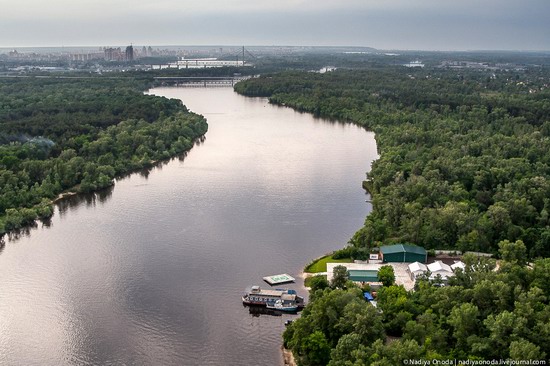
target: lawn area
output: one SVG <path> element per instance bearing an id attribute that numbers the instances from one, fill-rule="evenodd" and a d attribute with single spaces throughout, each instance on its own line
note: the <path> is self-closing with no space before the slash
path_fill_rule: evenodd
<path id="1" fill-rule="evenodd" d="M 320 258 L 314 261 L 305 267 L 304 272 L 311 273 L 326 272 L 327 270 L 326 264 L 330 262 L 333 263 L 351 263 L 354 261 L 350 258 L 334 259 L 331 254 Z"/>

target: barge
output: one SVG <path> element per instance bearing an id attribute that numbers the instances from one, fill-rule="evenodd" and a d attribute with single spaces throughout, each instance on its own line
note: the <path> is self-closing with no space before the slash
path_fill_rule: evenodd
<path id="1" fill-rule="evenodd" d="M 285 311 L 294 311 L 304 307 L 304 299 L 297 294 L 295 290 L 287 289 L 268 289 L 266 290 L 262 289 L 258 286 L 252 286 L 251 288 L 246 290 L 242 298 L 243 303 L 247 305 L 251 305 L 266 306 L 267 308 Z"/>

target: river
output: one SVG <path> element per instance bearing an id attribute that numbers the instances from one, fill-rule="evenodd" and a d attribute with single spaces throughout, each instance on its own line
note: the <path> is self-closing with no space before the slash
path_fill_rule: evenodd
<path id="1" fill-rule="evenodd" d="M 280 346 L 285 321 L 297 315 L 276 316 L 250 313 L 239 298 L 246 287 L 255 284 L 266 286 L 261 277 L 285 272 L 298 277 L 304 265 L 316 257 L 343 246 L 363 222 L 370 209 L 361 183 L 372 161 L 377 158 L 374 135 L 356 126 L 329 121 L 268 104 L 266 99 L 241 97 L 228 88 L 157 88 L 149 93 L 180 99 L 194 112 L 202 114 L 208 119 L 209 129 L 204 140 L 193 148 L 187 155 L 117 180 L 114 188 L 94 194 L 73 196 L 58 203 L 53 217 L 47 225 L 42 223 L 18 237 L 7 238 L 0 255 L 0 364 L 5 365 L 123 365 L 279 365 L 282 361 Z M 302 280 L 291 286 L 303 294 Z"/>

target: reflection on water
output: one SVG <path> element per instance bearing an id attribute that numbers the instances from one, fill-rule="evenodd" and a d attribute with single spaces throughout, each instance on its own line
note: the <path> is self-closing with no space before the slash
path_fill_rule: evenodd
<path id="1" fill-rule="evenodd" d="M 280 311 L 266 308 L 267 307 L 255 306 L 250 306 L 242 305 L 247 308 L 248 308 L 249 314 L 253 316 L 254 317 L 258 317 L 262 315 L 275 316 L 282 316 L 284 312 Z"/>
<path id="2" fill-rule="evenodd" d="M 243 307 L 248 308 L 248 311 L 251 316 L 255 317 L 259 317 L 263 315 L 266 316 L 273 316 L 280 317 L 284 315 L 291 317 L 296 317 L 302 309 L 295 313 L 293 312 L 284 312 L 279 310 L 271 309 L 267 308 L 263 306 L 245 305 L 243 303 Z"/>
<path id="3" fill-rule="evenodd" d="M 52 219 L 4 238 L 6 245 L 0 245 L 0 364 L 15 365 L 56 364 L 248 365 L 281 363 L 280 346 L 285 323 L 299 315 L 242 307 L 241 294 L 246 287 L 263 283 L 262 276 L 286 272 L 298 279 L 296 284 L 284 285 L 306 295 L 300 279 L 301 268 L 313 258 L 343 246 L 362 224 L 369 209 L 361 183 L 372 160 L 377 157 L 373 135 L 355 126 L 327 121 L 268 104 L 266 100 L 238 96 L 229 89 L 162 88 L 154 90 L 156 94 L 179 98 L 192 110 L 204 115 L 210 124 L 206 140 L 198 142 L 187 155 L 156 164 L 150 168 L 117 180 L 115 186 L 92 194 L 71 196 L 58 202 Z"/>
<path id="4" fill-rule="evenodd" d="M 31 222 L 28 226 L 17 229 L 5 234 L 5 237 L 7 237 L 8 241 L 16 241 L 24 237 L 28 237 L 30 234 L 32 229 L 37 228 L 40 221 Z M 50 224 L 51 226 L 51 221 Z"/>
<path id="5" fill-rule="evenodd" d="M 95 207 L 97 203 L 103 204 L 109 199 L 111 198 L 114 190 L 114 186 L 111 186 L 92 193 L 83 193 L 75 195 L 68 196 L 62 199 L 57 202 L 58 214 L 62 216 L 71 210 L 80 208 L 83 204 L 86 207 Z"/>

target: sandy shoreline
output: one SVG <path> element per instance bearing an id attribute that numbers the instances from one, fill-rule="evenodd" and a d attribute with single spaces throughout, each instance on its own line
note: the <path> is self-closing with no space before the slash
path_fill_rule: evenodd
<path id="1" fill-rule="evenodd" d="M 285 366 L 297 366 L 296 362 L 293 355 L 291 351 L 287 349 L 283 346 L 281 346 L 281 350 L 283 355 L 283 361 Z"/>
<path id="2" fill-rule="evenodd" d="M 50 202 L 52 203 L 50 204 L 54 204 L 60 201 L 65 198 L 73 196 L 79 193 L 75 191 L 68 191 L 70 192 L 65 192 L 60 194 Z"/>

